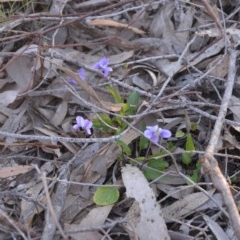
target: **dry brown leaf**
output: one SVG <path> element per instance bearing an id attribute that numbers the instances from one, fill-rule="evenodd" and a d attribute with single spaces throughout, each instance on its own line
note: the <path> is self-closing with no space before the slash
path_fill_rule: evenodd
<path id="1" fill-rule="evenodd" d="M 133 27 L 130 26 L 130 25 L 123 23 L 118 22 L 110 19 L 97 19 L 90 21 L 88 24 L 91 26 L 107 26 L 119 28 L 126 28 L 132 30 L 134 33 L 139 34 L 145 34 L 145 32 L 137 28 Z"/>
<path id="2" fill-rule="evenodd" d="M 68 232 L 70 232 L 69 237 L 70 238 L 76 240 L 99 240 L 103 238 L 103 236 L 100 232 L 96 231 L 86 232 L 77 232 L 80 228 L 81 229 L 78 224 L 69 224 L 71 225 L 65 224 L 64 230 Z M 72 232 L 76 232 L 77 233 L 70 233 Z"/>
<path id="3" fill-rule="evenodd" d="M 208 226 L 214 234 L 217 240 L 230 240 L 228 236 L 225 233 L 225 232 L 217 222 L 213 220 L 209 217 L 206 215 L 203 216 L 203 217 Z"/>
<path id="4" fill-rule="evenodd" d="M 190 195 L 185 196 L 183 199 L 179 200 L 168 206 L 163 208 L 162 211 L 165 219 L 166 218 L 167 223 L 168 222 L 170 222 L 175 219 L 178 220 L 185 215 L 189 214 L 193 212 L 200 206 L 209 200 L 209 198 L 205 193 L 201 192 L 197 192 Z M 207 192 L 210 196 L 212 196 L 215 190 L 214 189 Z"/>
<path id="5" fill-rule="evenodd" d="M 84 218 L 79 225 L 75 224 L 71 224 L 71 225 L 67 227 L 67 231 L 72 231 L 83 228 L 92 228 L 102 226 L 106 220 L 109 214 L 112 209 L 113 205 L 107 205 L 109 206 L 97 207 L 93 208 Z M 91 240 L 101 239 L 102 235 L 97 231 L 92 231 L 90 235 L 89 232 L 81 232 L 74 234 L 69 234 L 76 240 L 80 240 L 85 239 L 83 240 L 90 239 L 88 240 L 93 239 Z"/>
<path id="6" fill-rule="evenodd" d="M 186 184 L 186 180 L 181 176 L 177 173 L 176 167 L 173 165 L 171 165 L 166 171 L 165 169 L 163 176 L 162 176 L 158 179 L 157 183 L 173 185 L 184 185 Z M 181 170 L 181 166 L 177 166 L 180 168 Z M 155 150 L 154 152 L 156 152 Z M 159 153 L 159 150 L 158 151 Z"/>
<path id="7" fill-rule="evenodd" d="M 26 225 L 31 226 L 33 218 L 35 213 L 40 212 L 44 209 L 39 209 L 39 205 L 38 204 L 36 209 L 35 204 L 35 203 L 22 199 L 21 204 L 21 218 L 24 222 Z M 33 199 L 37 199 L 39 195 L 43 188 L 43 186 L 42 182 L 39 183 L 29 188 L 26 192 L 27 196 L 31 197 Z M 41 202 L 41 199 L 40 200 Z"/>
<path id="8" fill-rule="evenodd" d="M 31 226 L 33 218 L 35 214 L 39 213 L 45 209 L 42 208 L 34 202 L 26 200 L 27 199 L 22 199 L 21 204 L 21 219 L 23 220 L 25 224 L 28 224 L 28 226 Z M 44 207 L 47 203 L 47 200 L 45 194 L 42 194 L 43 187 L 43 183 L 41 182 L 38 183 L 33 185 L 26 191 L 26 194 L 33 199 L 38 199 L 38 202 L 42 204 Z M 41 172 L 46 172 L 51 173 L 55 168 L 55 163 L 51 162 L 53 161 L 49 161 L 47 162 L 41 166 Z"/>
<path id="9" fill-rule="evenodd" d="M 161 7 L 157 13 L 156 13 L 152 23 L 150 27 L 151 32 L 154 34 L 154 37 L 162 37 L 165 41 L 167 45 L 169 54 L 177 52 L 177 53 L 181 53 L 183 51 L 184 47 L 185 46 L 188 39 L 188 32 L 182 33 L 178 36 L 175 31 L 175 27 L 172 20 L 173 14 L 176 8 L 174 3 L 170 1 Z M 185 26 L 187 22 L 187 24 L 191 25 L 191 24 L 193 17 L 188 10 L 188 15 L 185 16 Z"/>
<path id="10" fill-rule="evenodd" d="M 0 178 L 6 178 L 19 175 L 19 174 L 23 174 L 28 172 L 34 169 L 34 167 L 32 166 L 26 165 L 22 166 L 24 165 L 17 165 L 19 166 L 5 167 L 1 167 L 0 170 Z"/>
<path id="11" fill-rule="evenodd" d="M 79 196 L 76 191 L 76 193 L 74 195 L 70 193 L 67 194 L 65 201 L 64 209 L 63 210 L 61 219 L 62 219 L 64 223 L 71 223 L 76 217 L 80 212 L 86 209 L 90 206 L 92 205 L 92 201 L 83 197 Z"/>
<path id="12" fill-rule="evenodd" d="M 40 127 L 33 127 L 37 130 L 48 136 L 54 137 L 59 136 L 58 134 L 48 129 Z M 75 154 L 77 153 L 77 150 L 73 143 L 67 142 L 62 142 L 63 145 L 71 152 Z M 61 154 L 60 150 L 58 149 L 51 149 L 51 151 L 52 151 L 57 155 Z"/>
<path id="13" fill-rule="evenodd" d="M 5 107 L 14 102 L 18 95 L 18 91 L 16 90 L 7 90 L 9 91 L 5 91 L 1 93 L 0 94 L 0 106 L 5 106 Z"/>
<path id="14" fill-rule="evenodd" d="M 233 121 L 240 122 L 240 99 L 238 97 L 232 96 L 231 97 L 229 105 L 229 108 L 233 114 L 233 118 L 235 120 Z"/>
<path id="15" fill-rule="evenodd" d="M 169 196 L 170 196 L 176 199 L 181 199 L 187 195 L 191 194 L 192 193 L 194 189 L 192 188 L 187 187 L 189 186 L 178 186 L 180 187 L 173 186 L 166 184 L 157 184 L 157 188 L 165 193 Z"/>
<path id="16" fill-rule="evenodd" d="M 88 8 L 96 8 L 102 6 L 107 5 L 109 4 L 109 0 L 90 0 L 86 1 L 83 1 L 79 3 L 76 3 L 74 6 L 75 9 L 80 9 L 82 10 Z"/>
<path id="17" fill-rule="evenodd" d="M 18 2 L 23 1 L 25 0 L 0 0 L 0 2 Z"/>
<path id="18" fill-rule="evenodd" d="M 220 39 L 220 40 L 216 42 L 200 54 L 198 53 L 188 54 L 188 61 L 194 66 L 199 63 L 205 59 L 213 56 L 217 54 L 223 49 L 224 45 L 225 44 L 224 39 Z M 187 68 L 186 66 L 183 66 L 181 62 L 177 61 L 175 62 L 167 63 L 159 67 L 167 76 L 174 76 L 176 73 L 181 72 Z"/>
<path id="19" fill-rule="evenodd" d="M 132 217 L 129 221 L 127 228 L 130 232 L 134 232 L 139 240 L 159 240 L 159 236 L 161 236 L 161 239 L 170 239 L 164 219 L 162 218 L 162 214 L 160 206 L 157 202 L 153 190 L 149 186 L 149 184 L 143 174 L 138 168 L 133 166 L 128 165 L 122 169 L 122 176 L 123 182 L 126 188 L 126 193 L 127 197 L 135 198 L 135 213 L 129 215 Z"/>
<path id="20" fill-rule="evenodd" d="M 120 140 L 122 140 L 125 144 L 129 144 L 134 140 L 140 136 L 141 134 L 133 129 L 128 129 L 128 130 L 124 135 L 120 136 Z"/>
<path id="21" fill-rule="evenodd" d="M 58 126 L 63 122 L 66 117 L 66 115 L 68 111 L 68 103 L 65 101 L 63 101 L 58 107 L 56 111 L 55 112 L 54 116 L 50 119 L 49 119 L 51 122 L 53 126 Z"/>
<path id="22" fill-rule="evenodd" d="M 10 60 L 11 61 L 10 64 L 7 65 L 6 70 L 9 76 L 15 81 L 17 85 L 17 89 L 19 94 L 23 93 L 27 91 L 32 88 L 33 82 L 33 66 L 34 60 L 33 62 L 33 57 L 23 56 L 17 56 L 19 57 L 15 57 Z"/>
<path id="23" fill-rule="evenodd" d="M 114 64 L 119 64 L 125 61 L 134 56 L 134 51 L 125 51 L 121 52 L 121 53 L 109 56 L 109 61 L 111 65 Z"/>
<path id="24" fill-rule="evenodd" d="M 115 143 L 110 143 L 105 145 L 93 155 L 88 158 L 84 159 L 82 163 L 79 167 L 75 167 L 71 173 L 70 178 L 71 181 L 80 182 L 95 183 L 97 180 L 98 184 L 102 183 L 105 180 L 108 168 L 114 163 L 121 152 L 121 150 L 119 146 Z M 82 197 L 86 198 L 84 199 L 89 199 L 90 195 L 89 186 L 70 185 L 69 189 L 69 193 L 70 193 L 75 195 L 76 193 Z"/>
<path id="25" fill-rule="evenodd" d="M 226 56 L 220 55 L 219 55 L 213 60 L 208 65 L 206 69 L 208 70 L 212 68 L 213 69 L 209 74 L 216 77 L 220 78 L 224 78 L 227 74 L 228 72 L 229 58 L 229 54 L 224 55 Z M 219 61 L 219 60 L 223 58 L 223 60 L 216 66 L 215 66 Z"/>
<path id="26" fill-rule="evenodd" d="M 212 209 L 217 207 L 215 206 L 221 207 L 225 206 L 224 205 L 222 197 L 220 193 L 215 193 L 212 197 L 212 199 L 208 201 L 199 207 L 198 206 L 197 211 L 203 211 L 207 209 Z"/>
<path id="27" fill-rule="evenodd" d="M 196 238 L 188 235 L 189 234 L 185 234 L 175 231 L 169 230 L 168 232 L 171 238 L 171 240 L 196 240 Z"/>
<path id="28" fill-rule="evenodd" d="M 237 141 L 236 137 L 232 135 L 228 129 L 226 128 L 223 136 L 222 139 L 228 142 L 230 145 L 231 146 L 240 150 L 240 146 L 239 141 Z"/>
<path id="29" fill-rule="evenodd" d="M 232 27 L 228 28 L 227 27 L 224 31 L 230 35 L 232 36 L 234 43 L 239 44 L 240 38 L 240 30 L 236 28 L 235 28 L 234 24 Z M 211 37 L 216 37 L 220 36 L 221 33 L 219 33 L 218 29 L 214 28 L 214 29 L 203 30 L 199 31 L 196 32 L 197 35 L 202 36 L 207 35 Z"/>

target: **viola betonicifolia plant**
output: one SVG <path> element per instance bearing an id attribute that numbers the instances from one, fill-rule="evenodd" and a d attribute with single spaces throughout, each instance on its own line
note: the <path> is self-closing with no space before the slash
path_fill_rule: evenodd
<path id="1" fill-rule="evenodd" d="M 169 139 L 172 135 L 172 134 L 170 130 L 160 128 L 158 125 L 154 125 L 156 126 L 147 126 L 145 131 L 144 132 L 144 137 L 148 139 L 152 142 L 154 143 L 158 143 L 160 138 Z M 74 130 L 79 130 L 79 129 L 83 130 L 89 135 L 91 135 L 91 129 L 93 125 L 91 121 L 80 116 L 76 117 L 76 119 L 77 124 L 73 125 Z M 113 69 L 107 65 L 109 65 L 109 59 L 105 57 L 101 59 L 93 65 L 94 70 L 99 70 L 104 73 L 104 77 L 108 77 L 109 73 L 113 71 Z M 77 73 L 82 80 L 86 80 L 84 68 L 80 68 Z M 70 79 L 69 82 L 75 84 L 77 83 L 75 79 Z"/>

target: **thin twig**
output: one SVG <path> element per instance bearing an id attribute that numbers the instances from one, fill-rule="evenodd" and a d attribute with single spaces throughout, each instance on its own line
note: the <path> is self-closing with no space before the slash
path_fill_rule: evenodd
<path id="1" fill-rule="evenodd" d="M 126 133 L 127 129 L 125 131 L 118 135 L 105 138 L 77 138 L 65 137 L 57 136 L 51 137 L 39 135 L 31 135 L 19 134 L 2 131 L 0 131 L 0 135 L 2 136 L 15 138 L 32 140 L 49 141 L 58 142 L 56 141 L 63 142 L 67 142 L 84 143 L 88 143 L 99 142 L 103 143 L 115 141 L 116 140 Z"/>

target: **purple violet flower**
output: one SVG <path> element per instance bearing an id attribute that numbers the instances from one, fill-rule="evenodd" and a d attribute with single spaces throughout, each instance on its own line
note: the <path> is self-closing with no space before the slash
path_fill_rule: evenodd
<path id="1" fill-rule="evenodd" d="M 172 134 L 171 131 L 170 131 L 166 129 L 159 128 L 159 126 L 157 125 L 153 126 L 147 126 L 145 131 L 144 132 L 144 136 L 149 139 L 153 142 L 156 143 L 158 142 L 160 137 L 165 138 L 170 138 Z"/>
<path id="2" fill-rule="evenodd" d="M 81 128 L 85 131 L 86 131 L 88 135 L 91 135 L 91 131 L 92 125 L 93 125 L 91 121 L 80 116 L 77 116 L 76 118 L 76 122 L 78 122 L 74 125 L 73 126 L 74 130 L 77 130 Z"/>
<path id="3" fill-rule="evenodd" d="M 85 77 L 85 72 L 84 68 L 80 68 L 77 73 L 82 80 L 83 80 L 87 79 Z M 70 83 L 77 84 L 77 81 L 75 79 L 71 78 L 69 81 Z"/>
<path id="4" fill-rule="evenodd" d="M 97 70 L 102 70 L 105 78 L 106 77 L 107 77 L 109 73 L 110 72 L 111 72 L 114 70 L 110 67 L 108 67 L 109 61 L 109 59 L 105 57 L 104 56 L 101 60 L 94 64 L 93 68 Z"/>

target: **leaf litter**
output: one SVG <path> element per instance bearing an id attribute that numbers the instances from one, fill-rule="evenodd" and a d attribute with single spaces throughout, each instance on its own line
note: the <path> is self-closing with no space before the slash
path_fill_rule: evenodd
<path id="1" fill-rule="evenodd" d="M 238 1 L 211 1 L 205 0 L 193 1 L 128 1 L 110 2 L 102 0 L 78 1 L 53 1 L 44 2 L 26 1 L 1 1 L 0 35 L 1 39 L 0 51 L 0 112 L 1 184 L 0 239 L 7 239 L 157 239 L 239 239 L 240 220 L 236 210 L 239 206 L 238 188 L 239 184 L 239 100 L 239 56 L 232 65 L 232 52 L 238 52 L 240 40 L 238 23 L 240 18 Z M 232 73 L 235 80 L 220 130 L 220 136 L 214 144 L 213 159 L 208 155 L 213 131 L 224 104 L 223 100 Z M 104 206 L 99 206 L 94 199 L 99 199 L 98 192 L 99 187 L 113 187 L 119 199 L 113 203 L 106 204 L 110 196 L 103 197 Z M 149 142 L 156 133 L 154 126 L 158 126 L 158 131 L 166 129 L 170 138 Z M 232 196 L 234 197 L 236 209 L 226 207 Z M 88 124 L 89 128 L 76 121 L 77 116 Z M 143 136 L 146 129 L 152 129 L 150 137 Z M 227 181 L 224 186 L 216 179 Z M 229 194 L 222 194 L 230 187 Z"/>

